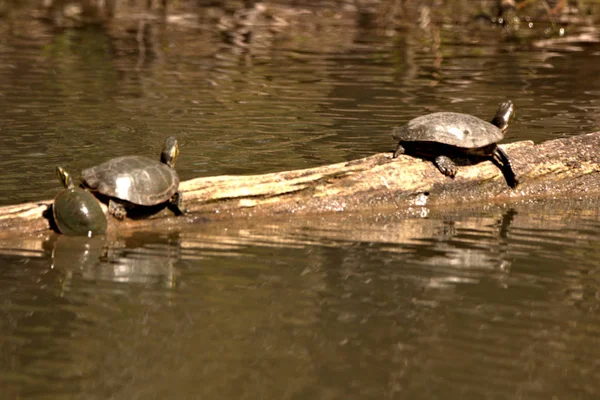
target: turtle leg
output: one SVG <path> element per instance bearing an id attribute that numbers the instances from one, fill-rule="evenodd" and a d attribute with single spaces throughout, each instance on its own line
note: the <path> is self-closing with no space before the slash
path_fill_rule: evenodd
<path id="1" fill-rule="evenodd" d="M 119 220 L 123 220 L 126 217 L 127 213 L 125 206 L 123 204 L 116 201 L 110 198 L 108 207 L 109 213 Z"/>
<path id="2" fill-rule="evenodd" d="M 508 156 L 505 151 L 501 148 L 497 146 L 492 154 L 493 159 L 498 163 L 499 163 L 503 171 L 506 180 L 508 184 L 511 188 L 515 188 L 519 183 L 515 173 L 514 168 Z"/>
<path id="3" fill-rule="evenodd" d="M 393 158 L 397 158 L 400 155 L 405 153 L 405 148 L 399 143 L 396 150 L 395 151 L 393 155 Z"/>
<path id="4" fill-rule="evenodd" d="M 444 175 L 454 178 L 456 174 L 457 170 L 456 164 L 448 157 L 444 155 L 439 155 L 433 161 L 435 165 Z"/>
<path id="5" fill-rule="evenodd" d="M 187 213 L 187 211 L 183 206 L 183 204 L 181 192 L 178 191 L 171 197 L 170 202 L 171 205 L 175 214 L 178 215 L 183 215 Z"/>

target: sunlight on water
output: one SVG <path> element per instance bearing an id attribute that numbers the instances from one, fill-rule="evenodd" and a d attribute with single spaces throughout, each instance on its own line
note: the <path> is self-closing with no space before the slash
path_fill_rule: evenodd
<path id="1" fill-rule="evenodd" d="M 599 208 L 594 199 L 586 203 L 516 205 L 514 209 L 488 209 L 459 214 L 429 209 L 421 198 L 412 220 L 396 215 L 331 215 L 300 219 L 198 224 L 169 231 L 124 233 L 89 239 L 48 235 L 0 240 L 0 397 L 10 399 L 302 399 L 597 399 L 600 393 L 599 249 Z M 165 18 L 130 1 L 119 3 L 127 10 L 111 24 L 73 28 L 77 21 L 46 15 L 23 4 L 7 13 L 0 2 L 0 42 L 0 204 L 52 198 L 61 187 L 54 174 L 56 164 L 75 172 L 120 155 L 142 155 L 157 159 L 165 136 L 176 135 L 182 148 L 177 167 L 182 180 L 219 174 L 253 174 L 318 166 L 394 150 L 391 128 L 423 114 L 440 111 L 467 112 L 489 121 L 500 102 L 511 98 L 518 114 L 505 139 L 542 141 L 599 130 L 600 80 L 596 79 L 599 53 L 597 31 L 555 18 L 545 34 L 547 9 L 516 27 L 471 20 L 472 2 L 457 1 L 451 15 L 420 2 L 348 2 L 289 6 L 286 1 L 259 2 L 240 11 L 238 2 L 223 2 L 223 8 L 171 2 Z M 550 35 L 553 24 L 568 29 L 567 37 Z M 253 32 L 244 31 L 253 17 Z M 529 31 L 525 22 L 542 28 Z"/>
<path id="2" fill-rule="evenodd" d="M 144 24 L 149 47 L 140 55 L 138 24 L 129 31 L 90 28 L 55 32 L 39 21 L 15 21 L 15 29 L 23 28 L 21 37 L 4 32 L 5 42 L 0 48 L 0 123 L 3 134 L 0 186 L 2 204 L 52 197 L 59 186 L 53 177 L 53 167 L 59 163 L 69 170 L 82 170 L 116 155 L 138 154 L 157 158 L 165 136 L 176 135 L 181 143 L 181 156 L 178 167 L 183 180 L 206 175 L 259 173 L 302 168 L 347 160 L 392 150 L 391 128 L 419 115 L 436 111 L 466 112 L 489 120 L 500 101 L 513 99 L 518 116 L 507 133 L 508 141 L 527 139 L 540 141 L 598 130 L 598 89 L 593 78 L 598 56 L 593 43 L 584 51 L 534 49 L 502 40 L 497 28 L 464 26 L 435 32 L 417 30 L 388 33 L 365 29 L 361 31 L 339 26 L 339 21 L 324 19 L 330 25 L 317 35 L 307 31 L 305 41 L 293 41 L 293 36 L 268 44 L 259 35 L 256 48 L 246 49 L 247 54 L 238 54 L 240 49 L 220 43 L 222 38 L 173 25 Z M 443 38 L 443 51 L 435 47 L 436 34 Z"/>
<path id="3" fill-rule="evenodd" d="M 546 398 L 547 393 L 597 396 L 595 367 L 600 323 L 597 318 L 598 208 L 580 208 L 578 217 L 544 219 L 544 215 L 530 209 L 490 212 L 482 216 L 399 220 L 392 218 L 341 220 L 337 218 L 239 228 L 212 225 L 176 233 L 136 234 L 115 238 L 77 238 L 52 235 L 46 239 L 4 240 L 0 251 L 5 266 L 0 275 L 3 311 L 0 345 L 3 349 L 2 377 L 5 393 L 17 395 L 52 393 L 68 396 L 91 391 L 100 398 L 185 397 L 190 390 L 207 398 L 252 398 L 257 391 L 269 398 L 282 398 L 290 394 L 320 398 L 328 393 L 349 398 L 382 397 L 393 393 L 413 398 L 480 396 Z"/>

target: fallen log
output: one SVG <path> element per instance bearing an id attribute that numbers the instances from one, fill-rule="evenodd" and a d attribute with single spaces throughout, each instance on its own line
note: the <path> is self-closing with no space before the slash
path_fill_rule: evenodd
<path id="1" fill-rule="evenodd" d="M 175 217 L 165 209 L 148 218 L 119 221 L 109 217 L 109 230 L 134 229 L 145 227 L 172 225 L 227 218 L 251 218 L 278 215 L 305 215 L 332 212 L 382 212 L 422 214 L 425 209 L 441 207 L 455 209 L 476 204 L 511 203 L 532 199 L 570 197 L 587 197 L 600 195 L 600 132 L 554 140 L 535 145 L 528 140 L 502 146 L 510 157 L 520 183 L 516 189 L 510 189 L 499 168 L 489 161 L 459 167 L 457 176 L 452 179 L 441 174 L 431 162 L 408 156 L 392 159 L 392 152 L 382 153 L 352 161 L 313 168 L 249 176 L 222 176 L 198 178 L 180 183 L 184 206 L 189 212 L 185 217 Z M 0 236 L 23 233 L 47 232 L 51 227 L 50 200 L 0 207 Z"/>

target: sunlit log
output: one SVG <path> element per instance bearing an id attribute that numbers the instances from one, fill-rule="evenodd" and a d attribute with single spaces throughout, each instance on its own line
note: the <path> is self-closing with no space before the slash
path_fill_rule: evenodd
<path id="1" fill-rule="evenodd" d="M 126 218 L 122 223 L 110 217 L 109 230 L 126 229 L 150 229 L 154 226 L 173 226 L 224 219 L 240 219 L 282 217 L 295 218 L 326 213 L 360 212 L 369 213 L 394 213 L 400 215 L 421 214 L 432 208 L 455 209 L 467 207 L 482 207 L 487 204 L 512 203 L 533 199 L 591 197 L 600 195 L 600 132 L 554 140 L 535 145 L 528 140 L 502 146 L 511 158 L 520 183 L 516 189 L 510 189 L 499 168 L 489 161 L 459 167 L 457 176 L 452 179 L 441 174 L 431 162 L 408 156 L 392 159 L 392 152 L 377 154 L 357 160 L 312 168 L 256 175 L 202 177 L 183 182 L 180 186 L 187 215 L 176 217 L 166 208 L 148 218 L 140 219 Z M 0 207 L 0 236 L 24 233 L 47 232 L 50 228 L 50 200 Z"/>

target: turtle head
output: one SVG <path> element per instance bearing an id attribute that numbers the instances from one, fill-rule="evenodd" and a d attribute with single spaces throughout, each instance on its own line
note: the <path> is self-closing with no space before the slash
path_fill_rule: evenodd
<path id="1" fill-rule="evenodd" d="M 179 152 L 177 141 L 175 137 L 168 137 L 165 141 L 161 154 L 161 162 L 173 168 L 175 167 L 176 162 Z"/>
<path id="2" fill-rule="evenodd" d="M 56 170 L 56 171 L 58 178 L 61 182 L 65 188 L 72 188 L 73 184 L 71 179 L 69 173 L 61 167 L 57 165 Z"/>
<path id="3" fill-rule="evenodd" d="M 491 123 L 500 129 L 504 133 L 507 129 L 510 122 L 514 115 L 514 106 L 511 100 L 507 100 L 499 105 L 495 115 L 492 120 Z"/>

